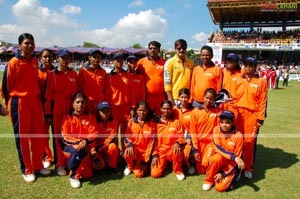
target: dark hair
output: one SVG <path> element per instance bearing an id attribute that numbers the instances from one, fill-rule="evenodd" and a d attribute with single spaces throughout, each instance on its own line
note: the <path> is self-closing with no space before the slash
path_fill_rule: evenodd
<path id="1" fill-rule="evenodd" d="M 146 117 L 146 119 L 147 121 L 152 119 L 154 115 L 152 110 L 151 109 L 149 105 L 146 101 L 141 101 L 139 102 L 138 102 L 136 106 L 136 110 L 141 106 L 145 106 L 146 108 L 147 110 L 148 108 L 148 113 Z"/>
<path id="2" fill-rule="evenodd" d="M 181 46 L 186 49 L 187 47 L 187 42 L 183 39 L 179 39 L 175 41 L 174 45 L 175 49 L 178 45 L 182 45 Z"/>
<path id="3" fill-rule="evenodd" d="M 204 97 L 207 93 L 209 93 L 213 94 L 214 100 L 216 98 L 217 94 L 215 90 L 216 89 L 211 88 L 207 88 L 204 93 Z"/>
<path id="4" fill-rule="evenodd" d="M 79 92 L 78 92 L 73 96 L 72 101 L 73 103 L 77 98 L 82 97 L 87 103 L 87 98 L 83 93 Z"/>
<path id="5" fill-rule="evenodd" d="M 209 46 L 205 45 L 201 48 L 201 52 L 202 50 L 206 50 L 210 52 L 213 57 L 213 49 Z"/>
<path id="6" fill-rule="evenodd" d="M 150 43 L 149 41 L 148 47 L 149 49 L 150 45 L 153 45 L 159 49 L 160 49 L 161 45 L 159 42 L 155 41 L 151 41 Z"/>
<path id="7" fill-rule="evenodd" d="M 40 52 L 40 57 L 42 57 L 42 54 L 47 51 L 49 52 L 52 57 L 53 53 L 50 49 L 46 48 L 43 48 Z"/>
<path id="8" fill-rule="evenodd" d="M 166 104 L 170 105 L 171 108 L 173 108 L 173 103 L 169 100 L 165 100 L 161 102 L 160 107 L 160 108 L 164 107 L 162 106 Z M 172 114 L 170 116 L 171 119 L 174 119 L 175 117 L 174 112 L 172 112 Z"/>
<path id="9" fill-rule="evenodd" d="M 178 96 L 182 95 L 183 94 L 189 95 L 187 96 L 190 97 L 190 90 L 186 88 L 181 88 L 179 91 L 179 95 Z"/>
<path id="10" fill-rule="evenodd" d="M 170 105 L 172 109 L 173 107 L 173 103 L 169 100 L 165 100 L 161 102 L 160 107 L 161 109 L 163 105 L 166 104 Z"/>
<path id="11" fill-rule="evenodd" d="M 32 39 L 34 42 L 34 38 L 32 34 L 28 33 L 24 33 L 20 35 L 18 39 L 18 44 L 22 44 L 22 42 L 26 39 Z"/>

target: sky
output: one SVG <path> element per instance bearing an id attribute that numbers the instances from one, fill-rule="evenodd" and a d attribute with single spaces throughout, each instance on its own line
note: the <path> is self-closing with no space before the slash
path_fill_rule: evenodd
<path id="1" fill-rule="evenodd" d="M 188 44 L 188 48 L 201 48 L 206 42 L 210 33 L 217 30 L 218 26 L 214 25 L 208 10 L 206 0 L 0 0 L 0 40 L 10 43 L 17 44 L 19 35 L 25 32 L 31 33 L 34 37 L 36 46 L 43 47 L 52 47 L 55 45 L 61 47 L 69 47 L 82 46 L 84 42 L 89 42 L 102 47 L 121 48 L 130 47 L 137 43 L 146 48 L 149 42 L 155 40 L 160 42 L 163 49 L 174 49 L 174 42 L 178 39 L 185 39 Z"/>

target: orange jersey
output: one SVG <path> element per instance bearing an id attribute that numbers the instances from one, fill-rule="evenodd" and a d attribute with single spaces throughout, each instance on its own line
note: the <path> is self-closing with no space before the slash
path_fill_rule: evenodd
<path id="1" fill-rule="evenodd" d="M 144 76 L 140 73 L 138 72 L 134 72 L 136 73 L 130 73 L 132 74 L 133 84 L 135 99 L 136 103 L 138 103 L 146 100 L 145 85 L 145 80 Z"/>
<path id="2" fill-rule="evenodd" d="M 38 76 L 39 78 L 39 84 L 41 92 L 41 98 L 44 104 L 45 99 L 44 98 L 45 92 L 46 82 L 47 76 L 50 71 L 54 69 L 54 68 L 53 66 L 51 70 L 47 70 L 42 67 L 42 65 L 40 65 L 39 70 Z"/>
<path id="3" fill-rule="evenodd" d="M 71 69 L 69 69 L 64 72 L 58 71 L 57 67 L 56 69 L 50 71 L 47 77 L 46 84 L 46 88 L 45 97 L 46 101 L 45 106 L 45 115 L 49 115 L 53 114 L 53 102 L 63 100 L 67 100 L 71 102 L 73 97 L 78 91 L 78 86 L 77 73 Z"/>
<path id="4" fill-rule="evenodd" d="M 183 111 L 183 109 L 181 109 L 179 105 L 178 105 L 174 107 L 174 112 L 173 110 L 176 119 L 180 119 L 179 120 L 183 126 L 186 131 L 187 131 L 189 135 L 190 133 L 190 124 L 191 114 L 194 108 L 190 103 L 188 108 L 189 109 L 187 109 Z"/>
<path id="5" fill-rule="evenodd" d="M 186 144 L 185 140 L 184 139 L 184 134 L 183 127 L 179 120 L 177 119 L 172 119 L 168 120 L 167 124 L 161 121 L 158 122 L 157 127 L 157 151 L 158 155 L 161 154 L 165 154 L 169 152 L 174 144 L 177 142 L 178 144 L 182 145 Z"/>
<path id="6" fill-rule="evenodd" d="M 88 101 L 94 101 L 97 103 L 103 101 L 104 101 L 105 95 L 104 91 L 106 82 L 106 71 L 102 68 L 100 66 L 96 69 L 92 68 L 88 65 L 80 69 L 78 76 L 79 90 L 81 92 L 87 97 Z"/>
<path id="7" fill-rule="evenodd" d="M 148 57 L 145 57 L 141 59 L 137 62 L 138 71 L 139 69 L 145 78 L 146 88 L 146 98 L 147 96 L 148 95 L 160 95 L 164 93 L 164 79 L 163 81 L 164 75 L 164 68 L 165 60 L 163 59 L 159 59 L 155 61 L 153 60 Z"/>
<path id="8" fill-rule="evenodd" d="M 245 75 L 242 75 L 236 82 L 236 90 L 235 88 L 236 95 L 235 93 L 236 98 L 234 99 L 236 103 L 238 108 L 244 108 L 248 110 L 256 112 L 258 116 L 258 121 L 263 122 L 265 119 L 266 115 L 267 93 L 267 83 L 265 79 L 261 78 L 260 79 L 258 75 L 256 75 L 248 81 Z"/>
<path id="9" fill-rule="evenodd" d="M 215 89 L 216 92 L 219 92 L 221 88 L 222 84 L 222 71 L 220 67 L 216 66 L 211 66 L 204 69 L 203 66 L 199 66 L 195 67 L 192 75 L 191 86 L 191 98 L 199 102 L 203 102 L 204 93 L 206 89 L 211 88 Z"/>
<path id="10" fill-rule="evenodd" d="M 191 134 L 193 145 L 198 151 L 198 148 L 199 144 L 204 143 L 208 144 L 209 143 L 213 141 L 212 135 L 213 133 L 213 128 L 218 125 L 218 115 L 221 109 L 217 108 L 213 107 L 214 108 L 209 108 L 209 112 L 206 112 L 205 109 L 201 108 L 201 109 L 196 108 L 192 111 L 191 115 L 190 124 Z"/>
<path id="11" fill-rule="evenodd" d="M 112 142 L 117 142 L 117 138 L 118 128 L 119 125 L 117 121 L 113 120 L 108 120 L 105 127 L 102 122 L 99 122 L 98 124 L 99 134 L 97 139 L 96 142 L 97 144 L 95 145 L 106 145 Z"/>
<path id="12" fill-rule="evenodd" d="M 235 70 L 232 72 L 229 70 L 227 70 L 226 67 L 223 71 L 223 76 L 222 89 L 226 89 L 230 94 L 232 98 L 232 94 L 234 94 L 235 86 L 235 82 L 238 78 L 239 77 L 241 76 L 241 70 Z"/>
<path id="13" fill-rule="evenodd" d="M 230 170 L 228 171 L 223 171 L 227 173 L 228 173 L 234 168 L 236 164 L 234 160 L 237 156 L 238 157 L 242 158 L 243 150 L 243 136 L 241 132 L 237 131 L 234 126 L 231 132 L 227 134 L 223 133 L 220 127 L 221 126 L 216 126 L 213 130 L 213 137 L 215 152 L 220 154 L 227 159 L 232 161 L 229 162 L 230 166 L 228 169 Z"/>
<path id="14" fill-rule="evenodd" d="M 88 144 L 91 144 L 95 140 L 98 135 L 99 132 L 96 119 L 94 115 L 90 114 L 84 114 L 79 117 L 73 114 L 69 114 L 65 116 L 64 117 L 62 121 L 62 132 L 63 140 L 65 144 L 70 146 L 71 145 L 75 146 L 79 144 L 82 140 L 86 140 Z"/>
<path id="15" fill-rule="evenodd" d="M 137 116 L 135 116 L 135 117 L 129 120 L 127 130 L 126 128 L 125 137 L 125 143 L 126 147 L 130 147 L 130 146 L 134 147 L 135 150 L 139 151 L 139 154 L 143 155 L 143 158 L 147 163 L 153 153 L 155 145 L 155 137 L 157 130 L 157 126 L 156 122 L 152 121 L 153 120 L 144 121 L 144 125 L 141 127 L 138 121 Z"/>
<path id="16" fill-rule="evenodd" d="M 133 83 L 131 74 L 128 72 L 124 71 L 120 74 L 117 73 L 112 71 L 107 77 L 106 87 L 105 89 L 106 97 L 106 101 L 107 101 L 112 105 L 121 105 L 128 104 L 133 107 L 134 107 L 136 103 L 135 100 L 135 96 L 133 95 L 134 91 Z"/>
<path id="17" fill-rule="evenodd" d="M 37 58 L 32 57 L 30 61 L 26 59 L 21 55 L 17 54 L 16 56 L 11 59 L 5 67 L 2 83 L 2 95 L 4 98 L 4 104 L 8 105 L 8 100 L 12 97 L 36 97 L 40 95 L 40 90 L 38 82 L 38 68 L 39 66 Z"/>

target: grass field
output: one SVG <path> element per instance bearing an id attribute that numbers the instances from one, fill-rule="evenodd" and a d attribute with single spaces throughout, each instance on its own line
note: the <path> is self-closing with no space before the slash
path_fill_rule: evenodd
<path id="1" fill-rule="evenodd" d="M 208 192 L 202 191 L 202 183 L 204 176 L 195 175 L 187 177 L 183 182 L 179 182 L 173 173 L 169 172 L 159 179 L 153 179 L 149 177 L 138 179 L 132 175 L 124 177 L 122 173 L 124 168 L 124 164 L 120 164 L 120 168 L 117 174 L 109 175 L 98 173 L 91 179 L 83 182 L 81 189 L 71 189 L 67 175 L 64 177 L 57 177 L 52 167 L 52 175 L 49 177 L 38 177 L 36 182 L 32 184 L 26 184 L 21 175 L 15 144 L 12 136 L 13 132 L 8 117 L 0 117 L 0 198 L 142 198 L 144 199 L 153 198 L 228 198 L 232 199 L 239 198 L 245 198 L 249 199 L 254 198 L 296 198 L 300 197 L 300 166 L 299 162 L 300 148 L 300 125 L 299 118 L 300 108 L 299 104 L 300 98 L 300 82 L 290 82 L 289 87 L 276 90 L 270 90 L 268 94 L 268 117 L 260 131 L 257 148 L 257 156 L 253 180 L 242 179 L 234 191 L 225 193 L 218 193 L 213 189 Z"/>

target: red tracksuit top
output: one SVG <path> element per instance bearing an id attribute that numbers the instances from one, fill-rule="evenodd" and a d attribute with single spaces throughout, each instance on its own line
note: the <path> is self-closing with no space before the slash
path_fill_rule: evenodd
<path id="1" fill-rule="evenodd" d="M 106 71 L 102 68 L 100 66 L 96 69 L 90 67 L 90 65 L 88 65 L 80 69 L 78 76 L 79 91 L 83 93 L 87 97 L 88 101 L 94 101 L 99 102 L 104 101 L 105 97 L 104 88 L 105 90 L 106 78 Z"/>
<path id="2" fill-rule="evenodd" d="M 66 100 L 64 99 L 72 100 L 73 96 L 78 92 L 78 79 L 77 74 L 74 70 L 70 69 L 68 69 L 64 72 L 59 71 L 56 67 L 54 70 L 50 71 L 47 77 L 46 84 L 46 88 L 45 97 L 46 101 L 45 106 L 45 114 L 48 115 L 52 115 L 53 111 L 52 109 L 52 105 L 53 101 Z"/>
<path id="3" fill-rule="evenodd" d="M 225 136 L 220 127 L 221 126 L 216 126 L 213 130 L 213 137 L 215 152 L 218 153 L 227 159 L 232 161 L 229 162 L 229 167 L 225 167 L 227 168 L 227 170 L 223 171 L 226 175 L 230 173 L 232 169 L 236 166 L 236 162 L 233 160 L 237 157 L 238 157 L 242 158 L 243 150 L 243 137 L 242 133 L 237 130 L 233 127 L 232 131 L 229 133 L 227 139 Z"/>
<path id="4" fill-rule="evenodd" d="M 131 73 L 132 77 L 133 84 L 134 90 L 135 99 L 136 103 L 138 103 L 146 100 L 145 85 L 145 79 L 143 75 L 138 70 L 133 73 Z"/>
<path id="5" fill-rule="evenodd" d="M 6 66 L 3 74 L 2 85 L 2 95 L 4 99 L 4 103 L 7 107 L 8 101 L 11 97 L 39 97 L 40 91 L 38 80 L 38 69 L 39 65 L 37 59 L 33 57 L 29 60 L 25 59 L 22 55 L 18 54 L 10 60 Z"/>
<path id="6" fill-rule="evenodd" d="M 109 75 L 108 73 L 105 91 L 106 95 L 106 101 L 107 101 L 112 105 L 123 105 L 128 104 L 133 107 L 135 107 L 136 102 L 135 101 L 134 90 L 133 86 L 132 77 L 130 73 L 125 71 L 123 71 L 120 76 L 118 73 L 112 71 Z"/>
<path id="7" fill-rule="evenodd" d="M 78 116 L 72 113 L 64 116 L 62 122 L 62 132 L 63 140 L 64 144 L 71 146 L 75 146 L 76 147 L 82 140 L 86 140 L 89 145 L 94 145 L 93 141 L 94 142 L 99 133 L 98 127 L 96 119 L 94 115 L 88 113 L 84 113 L 80 116 Z"/>
<path id="8" fill-rule="evenodd" d="M 119 125 L 117 121 L 113 120 L 108 120 L 106 124 L 106 126 L 104 126 L 102 122 L 98 122 L 98 125 L 99 133 L 98 137 L 96 141 L 97 145 L 106 145 L 112 142 L 116 142 L 115 138 L 116 139 L 117 138 L 118 128 Z"/>
<path id="9" fill-rule="evenodd" d="M 126 147 L 130 147 L 130 146 L 134 147 L 135 150 L 139 151 L 142 156 L 144 156 L 145 161 L 148 162 L 152 154 L 154 156 L 155 140 L 157 129 L 157 123 L 154 121 L 150 120 L 146 120 L 142 128 L 138 122 L 137 116 L 135 116 L 135 117 L 129 120 L 127 130 L 126 128 L 125 137 L 125 143 Z"/>
<path id="10" fill-rule="evenodd" d="M 52 66 L 51 70 L 48 70 L 44 69 L 42 65 L 40 65 L 39 70 L 39 75 L 38 73 L 39 79 L 39 84 L 41 92 L 41 99 L 44 105 L 45 101 L 45 97 L 44 99 L 45 93 L 46 81 L 48 73 L 55 68 Z"/>

